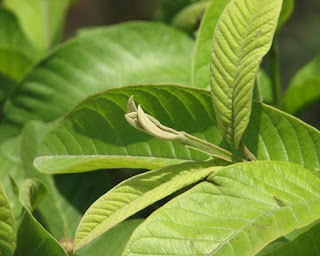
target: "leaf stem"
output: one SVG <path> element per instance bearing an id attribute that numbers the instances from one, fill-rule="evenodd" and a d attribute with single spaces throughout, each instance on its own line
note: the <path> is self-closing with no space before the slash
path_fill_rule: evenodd
<path id="1" fill-rule="evenodd" d="M 246 146 L 243 140 L 241 140 L 239 148 L 240 152 L 249 160 L 253 161 L 257 160 L 256 158 L 250 151 Z"/>

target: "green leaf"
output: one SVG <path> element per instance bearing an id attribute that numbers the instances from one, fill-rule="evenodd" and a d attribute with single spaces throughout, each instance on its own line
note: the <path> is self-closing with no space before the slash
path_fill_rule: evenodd
<path id="1" fill-rule="evenodd" d="M 12 92 L 16 85 L 16 84 L 13 80 L 6 77 L 0 74 L 0 112 L 2 108 L 2 106 L 4 103 L 9 94 Z M 0 12 L 1 14 L 1 10 Z M 0 118 L 1 120 L 1 116 Z"/>
<path id="2" fill-rule="evenodd" d="M 20 80 L 25 72 L 34 62 L 36 60 L 37 54 L 35 50 L 23 33 L 19 25 L 16 17 L 9 11 L 0 6 L 0 73 L 5 76 L 11 79 L 16 81 Z"/>
<path id="3" fill-rule="evenodd" d="M 217 116 L 218 126 L 221 133 L 233 147 L 238 148 L 245 130 L 248 124 L 251 110 L 253 88 L 255 79 L 263 56 L 267 53 L 270 48 L 282 5 L 282 0 L 253 0 L 249 1 L 237 0 L 231 0 L 223 12 L 219 20 L 214 33 L 212 53 L 211 54 L 211 79 L 212 97 L 215 111 Z"/>
<path id="4" fill-rule="evenodd" d="M 141 83 L 166 83 L 190 84 L 190 66 L 193 42 L 187 35 L 175 29 L 159 23 L 143 22 L 130 22 L 104 28 L 100 28 L 81 33 L 76 37 L 55 50 L 51 55 L 37 65 L 24 79 L 4 107 L 4 113 L 5 121 L 21 126 L 29 120 L 51 121 L 61 116 L 82 99 L 89 95 L 111 87 Z"/>
<path id="5" fill-rule="evenodd" d="M 288 243 L 267 254 L 264 254 L 264 256 L 275 256 L 288 255 L 293 256 L 314 255 L 319 255 L 320 247 L 320 224 L 318 224 L 306 232 L 297 237 L 295 240 Z"/>
<path id="6" fill-rule="evenodd" d="M 9 256 L 13 255 L 16 245 L 16 225 L 14 216 L 9 203 L 8 199 L 4 190 L 1 181 L 0 184 L 0 207 L 1 211 L 0 218 L 0 255 L 5 256 Z"/>
<path id="7" fill-rule="evenodd" d="M 26 0 L 22 1 L 18 0 L 4 0 L 4 5 L 9 9 L 16 15 L 25 34 L 33 44 L 40 53 L 44 53 L 48 50 L 54 45 L 59 42 L 64 24 L 65 17 L 67 9 L 69 5 L 69 1 L 63 0 L 48 1 L 46 0 Z"/>
<path id="8" fill-rule="evenodd" d="M 43 174 L 34 169 L 32 164 L 41 140 L 51 126 L 37 121 L 33 121 L 25 125 L 21 137 L 21 160 L 23 173 L 25 177 L 32 178 L 36 178 L 42 181 L 49 189 L 47 196 L 41 201 L 38 208 L 38 212 L 42 216 L 41 220 L 47 230 L 58 240 L 68 241 L 74 237 L 75 231 L 84 212 L 90 205 L 112 185 L 109 176 L 104 172 L 93 172 L 88 175 L 61 175 L 58 177 Z"/>
<path id="9" fill-rule="evenodd" d="M 15 184 L 19 185 L 23 179 L 23 175 L 21 170 L 20 155 L 20 148 L 19 150 L 20 142 L 20 137 L 16 137 L 7 140 L 0 144 L 0 180 L 3 185 L 5 191 L 9 200 L 10 205 L 13 210 L 15 216 L 18 217 L 21 213 L 22 208 L 19 201 L 18 194 Z"/>
<path id="10" fill-rule="evenodd" d="M 196 87 L 205 88 L 210 88 L 210 54 L 212 47 L 212 40 L 214 31 L 219 18 L 222 12 L 229 1 L 230 0 L 211 0 L 211 1 L 202 19 L 198 34 L 197 36 L 195 48 L 193 56 L 192 65 L 191 78 L 192 76 L 192 85 Z"/>
<path id="11" fill-rule="evenodd" d="M 303 108 L 320 99 L 320 54 L 319 54 L 296 74 L 290 82 L 287 90 L 284 97 L 284 110 L 292 114 L 296 114 L 303 110 Z"/>
<path id="12" fill-rule="evenodd" d="M 256 82 L 253 94 L 253 98 L 259 101 L 264 102 L 270 104 L 274 101 L 274 97 L 272 87 L 272 83 L 270 78 L 266 72 L 262 69 L 260 67 Z M 257 95 L 256 94 L 256 98 L 255 97 L 255 93 L 258 94 L 257 90 L 258 92 L 259 90 L 259 95 L 261 99 L 257 99 Z"/>
<path id="13" fill-rule="evenodd" d="M 135 176 L 121 183 L 101 197 L 90 207 L 83 217 L 78 227 L 75 238 L 75 250 L 79 249 L 94 239 L 122 221 L 150 205 L 189 185 L 196 183 L 200 180 L 204 179 L 220 167 L 212 167 L 215 163 L 208 162 L 206 163 L 186 163 L 179 165 L 175 165 L 152 171 Z"/>
<path id="14" fill-rule="evenodd" d="M 201 21 L 202 16 L 209 4 L 209 1 L 206 1 L 202 2 L 196 2 L 186 7 L 176 15 L 172 22 L 172 25 L 190 34 L 194 33 L 197 29 L 200 21 Z"/>
<path id="15" fill-rule="evenodd" d="M 175 198 L 155 212 L 134 231 L 123 254 L 124 256 L 133 255 L 239 255 L 254 255 L 266 245 L 280 236 L 307 225 L 320 218 L 320 180 L 309 171 L 298 165 L 282 162 L 260 162 L 256 161 L 233 165 L 214 172 L 212 176 L 208 178 L 208 182 L 203 182 L 187 192 Z"/>
<path id="16" fill-rule="evenodd" d="M 283 0 L 282 8 L 280 14 L 278 24 L 277 30 L 279 30 L 290 17 L 294 9 L 294 0 Z"/>
<path id="17" fill-rule="evenodd" d="M 133 219 L 131 220 L 124 221 L 114 227 L 97 239 L 95 240 L 85 247 L 79 250 L 76 255 L 79 256 L 109 255 L 116 256 L 121 256 L 122 253 L 129 238 L 136 227 L 141 224 L 144 219 Z"/>
<path id="18" fill-rule="evenodd" d="M 164 125 L 179 131 L 183 130 L 192 135 L 236 153 L 226 142 L 219 133 L 209 91 L 193 88 L 174 86 L 159 85 L 157 86 L 132 86 L 114 89 L 89 97 L 75 108 L 49 132 L 40 146 L 38 155 L 34 163 L 36 168 L 43 172 L 50 173 L 78 172 L 102 168 L 147 168 L 154 169 L 176 163 L 188 161 L 202 161 L 208 159 L 207 155 L 184 147 L 176 142 L 163 141 L 152 137 L 130 126 L 125 119 L 127 101 L 131 95 L 135 95 L 135 100 L 151 115 Z M 312 170 L 320 167 L 320 134 L 318 130 L 287 114 L 272 107 L 255 102 L 249 124 L 244 139 L 249 150 L 260 160 L 277 160 L 294 162 Z"/>
<path id="19" fill-rule="evenodd" d="M 17 249 L 15 255 L 20 256 L 29 255 L 38 256 L 44 255 L 61 256 L 65 256 L 67 255 L 63 249 L 59 244 L 41 225 L 34 217 L 31 211 L 36 208 L 39 203 L 45 195 L 47 191 L 46 187 L 39 181 L 34 179 L 26 179 L 21 186 L 20 191 L 20 200 L 26 211 L 22 218 L 19 228 L 17 236 Z"/>

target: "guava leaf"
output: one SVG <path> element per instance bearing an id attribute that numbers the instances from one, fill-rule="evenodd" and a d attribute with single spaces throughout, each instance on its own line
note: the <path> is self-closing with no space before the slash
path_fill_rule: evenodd
<path id="1" fill-rule="evenodd" d="M 20 80 L 25 72 L 35 61 L 37 57 L 37 53 L 24 34 L 19 25 L 17 18 L 9 11 L 0 6 L 0 73 L 5 76 L 11 79 L 16 81 Z M 2 79 L 1 83 L 5 82 Z M 10 90 L 7 87 L 6 90 Z"/>
<path id="2" fill-rule="evenodd" d="M 197 35 L 195 47 L 193 55 L 191 75 L 192 83 L 193 86 L 201 88 L 210 88 L 210 54 L 212 47 L 212 41 L 213 35 L 217 22 L 229 0 L 211 0 L 209 5 L 202 19 L 199 30 Z"/>
<path id="3" fill-rule="evenodd" d="M 77 106 L 49 132 L 40 145 L 39 153 L 34 163 L 35 167 L 43 172 L 52 173 L 80 172 L 104 168 L 142 168 L 155 169 L 172 164 L 188 161 L 202 161 L 209 158 L 206 154 L 186 148 L 178 143 L 160 140 L 131 127 L 125 120 L 127 101 L 131 95 L 135 95 L 135 101 L 141 105 L 145 111 L 157 119 L 164 125 L 179 131 L 184 131 L 226 149 L 236 153 L 221 136 L 216 125 L 216 120 L 209 91 L 200 89 L 168 85 L 151 86 L 132 86 L 114 89 L 89 97 Z M 287 114 L 270 106 L 255 102 L 250 122 L 244 137 L 248 148 L 260 160 L 277 160 L 294 162 L 312 170 L 320 167 L 320 134 L 318 130 Z"/>
<path id="4" fill-rule="evenodd" d="M 79 256 L 100 255 L 104 255 L 121 256 L 124 248 L 129 238 L 136 227 L 141 224 L 144 219 L 133 219 L 127 220 L 122 222 L 83 248 L 78 251 L 76 255 Z"/>
<path id="5" fill-rule="evenodd" d="M 320 99 L 320 53 L 311 61 L 300 70 L 293 78 L 290 82 L 287 90 L 284 97 L 284 110 L 291 114 L 296 114 L 302 110 L 307 106 L 312 103 Z"/>
<path id="6" fill-rule="evenodd" d="M 1 211 L 0 218 L 0 255 L 5 256 L 9 256 L 13 255 L 16 245 L 16 225 L 14 216 L 9 203 L 8 199 L 4 190 L 1 181 L 0 184 L 0 207 Z"/>
<path id="7" fill-rule="evenodd" d="M 22 218 L 17 235 L 17 244 L 16 255 L 20 255 L 22 256 L 26 255 L 40 256 L 44 255 L 61 256 L 66 256 L 67 254 L 60 245 L 41 225 L 35 218 L 32 214 L 32 212 L 37 206 L 45 195 L 48 189 L 39 181 L 34 179 L 26 179 L 22 184 L 20 188 L 20 202 L 24 207 L 26 211 Z"/>
<path id="8" fill-rule="evenodd" d="M 3 5 L 12 11 L 16 15 L 25 34 L 40 53 L 44 53 L 48 50 L 54 45 L 59 42 L 62 33 L 62 29 L 64 25 L 65 16 L 69 5 L 69 1 L 63 0 L 48 1 L 44 0 L 26 0 L 22 1 L 18 0 L 4 0 Z"/>
<path id="9" fill-rule="evenodd" d="M 145 22 L 131 22 L 102 28 L 92 29 L 81 33 L 73 39 L 57 48 L 46 58 L 31 70 L 29 74 L 25 77 L 11 97 L 7 101 L 4 107 L 4 121 L 21 126 L 30 120 L 52 121 L 58 118 L 86 96 L 113 87 L 140 83 L 159 83 L 163 82 L 183 84 L 190 84 L 190 66 L 193 42 L 187 35 L 175 29 L 159 23 Z"/>
<path id="10" fill-rule="evenodd" d="M 290 17 L 294 9 L 294 0 L 283 0 L 282 8 L 280 14 L 278 24 L 277 30 L 281 29 L 281 28 L 284 24 Z"/>
<path id="11" fill-rule="evenodd" d="M 218 126 L 221 133 L 232 147 L 238 148 L 249 121 L 251 111 L 253 87 L 260 63 L 263 57 L 270 49 L 277 24 L 282 4 L 282 0 L 231 0 L 223 12 L 216 26 L 213 39 L 213 46 L 211 56 L 211 84 L 213 104 L 216 113 Z"/>
<path id="12" fill-rule="evenodd" d="M 97 200 L 87 211 L 83 217 L 78 227 L 75 238 L 75 250 L 77 250 L 85 245 L 122 221 L 150 205 L 189 185 L 193 184 L 205 178 L 218 169 L 220 167 L 211 167 L 215 164 L 209 161 L 205 163 L 186 163 L 179 165 L 175 165 L 163 168 L 138 175 L 122 182 Z"/>
<path id="13" fill-rule="evenodd" d="M 266 245 L 280 236 L 307 225 L 320 218 L 320 180 L 314 176 L 312 172 L 292 163 L 268 161 L 257 161 L 232 165 L 215 172 L 208 178 L 208 182 L 203 182 L 185 193 L 175 198 L 148 217 L 133 233 L 123 254 L 124 256 L 143 255 L 233 255 L 254 255 Z"/>

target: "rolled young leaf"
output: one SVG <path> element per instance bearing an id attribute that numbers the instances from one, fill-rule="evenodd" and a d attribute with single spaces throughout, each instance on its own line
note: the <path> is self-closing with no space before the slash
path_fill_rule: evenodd
<path id="1" fill-rule="evenodd" d="M 220 132 L 232 147 L 239 148 L 241 140 L 249 121 L 251 111 L 253 87 L 257 72 L 263 56 L 267 53 L 270 48 L 282 5 L 282 0 L 231 0 L 223 12 L 217 24 L 213 39 L 213 46 L 211 56 L 211 79 L 212 99 L 217 118 L 218 125 Z"/>

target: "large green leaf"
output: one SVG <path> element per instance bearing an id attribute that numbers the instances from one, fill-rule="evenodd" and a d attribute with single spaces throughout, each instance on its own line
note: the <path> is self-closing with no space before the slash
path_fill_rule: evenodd
<path id="1" fill-rule="evenodd" d="M 29 120 L 36 120 L 49 121 L 54 120 L 62 115 L 83 98 L 93 93 L 112 87 L 140 83 L 158 83 L 163 82 L 183 84 L 190 84 L 190 67 L 193 42 L 188 36 L 177 30 L 159 23 L 131 22 L 108 27 L 95 29 L 80 33 L 77 37 L 58 48 L 48 57 L 40 63 L 27 75 L 4 107 L 5 120 L 18 125 L 22 125 Z"/>
<path id="2" fill-rule="evenodd" d="M 309 224 L 320 218 L 320 180 L 313 175 L 310 171 L 292 163 L 263 161 L 265 162 L 249 162 L 230 166 L 213 173 L 208 179 L 209 182 L 204 182 L 171 201 L 154 213 L 134 231 L 123 254 L 124 256 L 143 255 L 233 255 L 254 255 L 266 245 L 278 237 Z"/>
<path id="3" fill-rule="evenodd" d="M 304 108 L 315 101 L 320 99 L 320 54 L 317 56 L 297 73 L 290 82 L 289 86 L 284 98 L 284 107 L 285 111 L 292 114 L 296 114 Z"/>
<path id="4" fill-rule="evenodd" d="M 141 224 L 144 219 L 134 219 L 128 220 L 122 222 L 118 225 L 111 229 L 100 237 L 83 248 L 77 251 L 76 256 L 95 256 L 104 255 L 121 256 L 122 253 L 129 238 L 136 227 Z"/>
<path id="5" fill-rule="evenodd" d="M 0 216 L 0 255 L 5 256 L 9 256 L 13 255 L 16 245 L 16 234 L 15 225 L 16 225 L 14 216 L 9 203 L 8 198 L 7 198 L 1 182 L 0 183 L 0 207 L 1 211 Z"/>
<path id="6" fill-rule="evenodd" d="M 192 160 L 199 161 L 208 159 L 207 155 L 184 147 L 178 143 L 159 140 L 133 128 L 126 121 L 124 117 L 128 98 L 135 94 L 135 99 L 146 111 L 157 119 L 163 124 L 179 131 L 183 130 L 188 133 L 232 151 L 217 129 L 216 120 L 209 91 L 204 90 L 177 86 L 158 85 L 160 86 L 132 86 L 114 89 L 90 97 L 77 106 L 59 123 L 50 131 L 41 144 L 39 154 L 34 163 L 39 170 L 49 173 L 57 173 L 86 171 L 101 168 L 149 168 L 154 169 L 179 162 Z M 320 167 L 320 133 L 314 128 L 287 114 L 269 106 L 254 102 L 251 119 L 247 130 L 244 139 L 249 149 L 261 160 L 278 160 L 295 162 L 307 168 L 311 169 Z"/>
<path id="7" fill-rule="evenodd" d="M 293 256 L 316 255 L 314 256 L 319 255 L 320 249 L 320 224 L 318 224 L 306 232 L 297 237 L 295 240 L 288 243 L 278 248 L 267 254 L 262 254 L 265 256 L 275 256 L 288 255 Z"/>
<path id="8" fill-rule="evenodd" d="M 205 88 L 210 88 L 210 54 L 212 47 L 212 40 L 214 31 L 219 18 L 222 12 L 229 1 L 230 0 L 211 0 L 209 5 L 202 19 L 196 41 L 193 58 L 191 75 L 192 79 L 192 85 L 196 87 Z"/>
<path id="9" fill-rule="evenodd" d="M 0 73 L 14 80 L 19 80 L 25 72 L 34 62 L 36 60 L 37 54 L 35 50 L 31 45 L 19 26 L 18 22 L 15 16 L 9 11 L 0 6 Z"/>
<path id="10" fill-rule="evenodd" d="M 259 66 L 263 56 L 267 53 L 271 46 L 273 37 L 277 24 L 283 0 L 231 0 L 223 12 L 218 22 L 214 33 L 212 53 L 211 54 L 211 83 L 213 104 L 217 116 L 218 126 L 221 133 L 227 139 L 228 143 L 236 148 L 238 148 L 245 130 L 248 124 L 251 111 L 252 97 L 254 83 Z"/>
<path id="11" fill-rule="evenodd" d="M 24 177 L 31 178 L 36 178 L 42 181 L 49 189 L 48 194 L 43 199 L 39 205 L 38 210 L 42 217 L 42 221 L 46 228 L 56 239 L 68 241 L 74 237 L 75 231 L 84 212 L 92 203 L 108 189 L 112 187 L 109 176 L 104 172 L 94 172 L 89 175 L 62 175 L 58 177 L 43 174 L 35 170 L 32 163 L 37 151 L 40 142 L 50 126 L 37 121 L 26 124 L 21 135 L 21 162 Z"/>
<path id="12" fill-rule="evenodd" d="M 69 5 L 69 1 L 63 0 L 48 1 L 46 0 L 26 0 L 22 1 L 18 0 L 4 0 L 4 5 L 12 11 L 16 15 L 20 22 L 22 29 L 29 39 L 38 50 L 43 53 L 52 47 L 56 43 L 59 41 L 62 31 L 64 24 L 65 17 L 67 9 Z"/>
<path id="13" fill-rule="evenodd" d="M 17 236 L 17 247 L 15 255 L 20 256 L 30 256 L 28 255 L 37 256 L 47 255 L 58 256 L 65 256 L 67 255 L 63 249 L 59 244 L 41 225 L 35 218 L 32 214 L 32 212 L 38 205 L 47 192 L 45 187 L 40 181 L 32 179 L 27 179 L 22 183 L 20 190 L 20 200 L 26 211 L 22 218 L 19 228 Z"/>
<path id="14" fill-rule="evenodd" d="M 209 162 L 205 163 L 186 163 L 179 165 L 175 165 L 152 171 L 139 175 L 124 181 L 101 197 L 90 207 L 83 217 L 76 232 L 75 241 L 75 250 L 77 250 L 85 245 L 120 222 L 131 216 L 139 211 L 156 202 L 187 186 L 195 183 L 207 177 L 220 167 L 212 167 L 215 163 Z"/>

